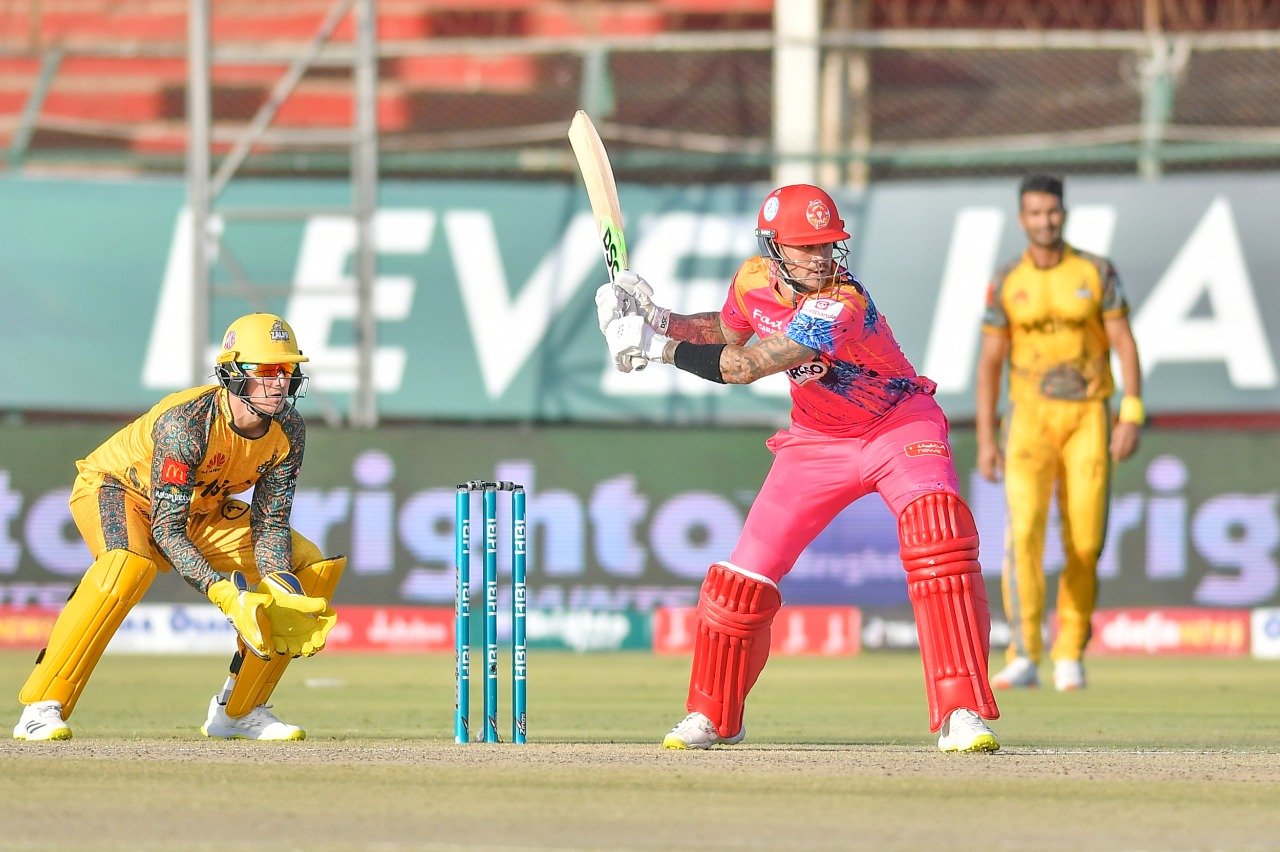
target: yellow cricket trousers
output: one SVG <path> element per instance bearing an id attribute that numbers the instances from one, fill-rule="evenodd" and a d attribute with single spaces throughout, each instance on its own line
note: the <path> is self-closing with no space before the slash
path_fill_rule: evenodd
<path id="1" fill-rule="evenodd" d="M 104 514 L 98 492 L 92 492 L 71 501 L 70 508 L 74 521 L 94 558 L 113 547 L 124 548 L 153 561 L 161 571 L 168 571 L 171 566 L 151 537 L 149 508 L 141 501 L 121 489 L 117 492 L 123 495 L 123 518 Z M 256 563 L 252 533 L 249 522 L 250 506 L 239 499 L 228 499 L 211 512 L 194 515 L 188 525 L 188 535 L 215 570 L 228 575 L 235 570 L 241 570 L 252 585 L 256 585 L 261 578 Z M 323 559 L 323 554 L 316 545 L 296 531 L 292 530 L 292 566 L 294 570 Z M 109 543 L 107 528 L 110 524 L 114 538 Z"/>
<path id="2" fill-rule="evenodd" d="M 1065 562 L 1060 578 L 1057 598 L 1058 632 L 1050 654 L 1054 661 L 1080 659 L 1090 637 L 1090 622 L 1097 598 L 1097 566 L 1105 536 L 1109 504 L 1110 456 L 1110 413 L 1107 401 L 1074 401 L 1041 399 L 1015 404 L 1006 422 L 1004 479 L 1008 511 L 1006 550 L 1002 579 L 1003 600 L 1012 638 L 1007 657 L 1024 656 L 1038 663 L 1043 655 L 1042 627 L 1045 611 L 1044 551 L 1050 502 L 1056 486 Z"/>

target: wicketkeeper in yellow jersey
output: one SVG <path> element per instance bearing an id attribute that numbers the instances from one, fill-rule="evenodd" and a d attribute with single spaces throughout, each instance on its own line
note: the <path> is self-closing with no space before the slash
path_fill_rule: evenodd
<path id="1" fill-rule="evenodd" d="M 1128 458 L 1137 448 L 1144 418 L 1139 360 L 1118 275 L 1108 259 L 1075 249 L 1062 239 L 1066 216 L 1061 179 L 1033 174 L 1021 182 L 1019 222 L 1029 238 L 1026 253 L 997 273 L 988 292 L 975 396 L 979 473 L 993 483 L 1003 472 L 1008 509 L 1008 530 L 1002 588 L 1011 637 L 1006 667 L 991 680 L 995 687 L 1036 687 L 1043 650 L 1042 629 L 1045 611 L 1044 549 L 1050 501 L 1056 490 L 1065 560 L 1057 595 L 1058 632 L 1051 651 L 1056 689 L 1071 690 L 1086 686 L 1082 657 L 1088 642 L 1097 593 L 1097 568 L 1108 516 L 1111 463 Z M 1009 414 L 1004 422 L 1004 454 L 997 440 L 997 403 L 1004 362 L 1009 364 Z M 1110 361 L 1113 352 L 1119 361 L 1124 395 L 1114 416 L 1111 401 L 1115 389 Z"/>
<path id="2" fill-rule="evenodd" d="M 306 731 L 277 719 L 266 702 L 291 659 L 320 651 L 337 618 L 329 602 L 345 567 L 345 557 L 324 558 L 318 547 L 290 528 L 291 509 L 305 446 L 305 424 L 293 404 L 308 386 L 299 366 L 306 360 L 288 323 L 273 314 L 257 313 L 238 318 L 227 330 L 214 368 L 218 383 L 171 394 L 80 461 L 69 504 L 73 517 L 94 561 L 70 597 L 18 698 L 25 706 L 13 737 L 28 740 L 66 740 L 73 734 L 66 721 L 109 640 L 159 572 L 172 569 L 223 612 L 238 633 L 238 647 L 222 690 L 211 699 L 202 732 L 210 737 L 301 741 Z M 251 504 L 231 498 L 253 487 Z"/>

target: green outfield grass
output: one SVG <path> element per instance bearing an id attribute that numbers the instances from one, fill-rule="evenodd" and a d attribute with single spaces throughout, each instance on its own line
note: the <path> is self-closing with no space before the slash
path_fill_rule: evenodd
<path id="1" fill-rule="evenodd" d="M 1090 689 L 1066 695 L 1047 689 L 1000 693 L 1002 751 L 994 755 L 941 755 L 928 731 L 920 664 L 914 653 L 881 653 L 841 659 L 773 659 L 747 707 L 748 742 L 707 752 L 663 752 L 657 744 L 682 714 L 688 660 L 642 654 L 531 654 L 529 746 L 453 745 L 451 656 L 324 656 L 295 663 L 273 699 L 280 716 L 308 728 L 307 742 L 283 744 L 208 741 L 198 733 L 208 701 L 223 677 L 223 661 L 209 657 L 106 657 L 72 718 L 76 738 L 67 743 L 27 743 L 5 739 L 0 747 L 0 847 L 11 848 L 604 848 L 1171 848 L 1276 848 L 1280 841 L 1280 664 L 1253 660 L 1105 659 L 1090 661 Z M 20 712 L 16 697 L 34 654 L 0 652 L 0 690 L 7 690 L 10 726 Z M 479 682 L 473 692 L 473 731 L 481 723 Z"/>

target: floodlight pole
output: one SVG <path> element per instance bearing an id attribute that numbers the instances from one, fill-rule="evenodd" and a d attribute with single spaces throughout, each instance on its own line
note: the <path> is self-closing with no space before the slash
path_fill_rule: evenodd
<path id="1" fill-rule="evenodd" d="M 191 242 L 190 347 L 191 385 L 200 385 L 210 369 L 205 359 L 210 335 L 209 328 L 210 277 L 207 238 L 211 198 L 209 193 L 211 98 L 209 0 L 191 0 L 188 15 L 188 79 L 186 102 L 188 131 L 186 168 L 187 204 L 190 214 Z"/>

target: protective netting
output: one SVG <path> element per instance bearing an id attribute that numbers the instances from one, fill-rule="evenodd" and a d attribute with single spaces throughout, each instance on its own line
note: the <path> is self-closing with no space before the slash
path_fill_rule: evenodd
<path id="1" fill-rule="evenodd" d="M 864 166 L 871 178 L 1021 172 L 1030 159 L 1076 171 L 1133 170 L 1142 156 L 1154 157 L 1165 170 L 1280 166 L 1280 54 L 1267 29 L 1254 30 L 1258 45 L 1208 40 L 1235 23 L 1266 25 L 1267 3 L 1165 3 L 1166 38 L 1158 44 L 1141 41 L 1142 3 L 1065 4 L 1047 19 L 1043 3 L 906 3 L 878 0 L 868 5 L 873 32 L 913 26 L 942 40 L 926 48 L 823 46 L 819 51 L 824 93 L 817 108 L 798 99 L 782 110 L 818 110 L 825 143 L 805 154 L 841 170 Z M 771 0 L 540 2 L 380 0 L 377 114 L 383 175 L 539 177 L 573 170 L 563 132 L 575 108 L 589 106 L 607 141 L 620 180 L 661 180 L 679 174 L 703 180 L 763 180 L 775 162 L 775 106 Z M 0 0 L 0 145 L 11 162 L 181 171 L 187 144 L 187 0 Z M 212 132 L 215 154 L 228 151 L 271 95 L 293 56 L 306 48 L 338 0 L 219 0 L 213 5 Z M 356 91 L 349 56 L 355 27 L 350 14 L 339 23 L 322 62 L 309 67 L 287 95 L 241 171 L 264 173 L 346 173 Z M 997 46 L 997 33 L 1034 23 L 1098 33 L 1098 46 Z M 990 44 L 974 44 L 972 28 L 993 27 Z M 1102 37 L 1119 33 L 1131 38 L 1123 44 Z"/>

